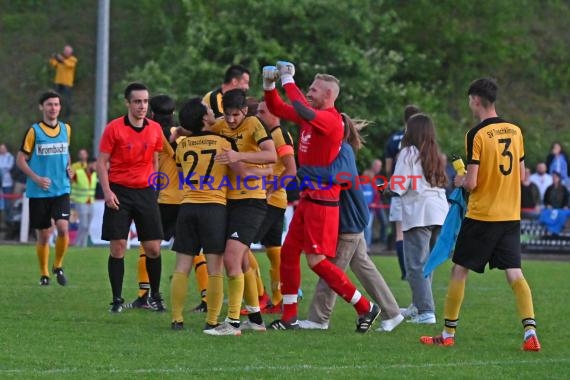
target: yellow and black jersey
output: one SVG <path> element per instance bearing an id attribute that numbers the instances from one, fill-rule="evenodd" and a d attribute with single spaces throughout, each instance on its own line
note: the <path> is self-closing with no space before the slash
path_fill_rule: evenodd
<path id="1" fill-rule="evenodd" d="M 49 138 L 54 138 L 60 135 L 62 125 L 65 125 L 66 131 L 67 129 L 68 144 L 70 143 L 71 131 L 70 125 L 62 122 L 58 122 L 55 127 L 50 126 L 41 121 L 37 123 L 41 129 Z M 20 150 L 26 154 L 31 155 L 35 149 L 36 141 L 36 134 L 34 128 L 29 128 L 24 137 Z"/>
<path id="2" fill-rule="evenodd" d="M 176 163 L 183 169 L 179 180 L 183 185 L 184 195 L 182 203 L 211 203 L 226 204 L 226 196 L 230 181 L 228 177 L 230 170 L 227 165 L 218 163 L 214 160 L 216 155 L 222 152 L 223 149 L 232 149 L 237 150 L 237 148 L 231 140 L 225 137 L 214 133 L 203 132 L 185 138 L 179 142 L 176 151 Z"/>
<path id="3" fill-rule="evenodd" d="M 239 152 L 252 152 L 261 151 L 260 144 L 267 140 L 271 140 L 271 138 L 257 117 L 246 117 L 240 125 L 235 129 L 231 129 L 223 119 L 217 121 L 211 128 L 213 132 L 218 133 L 229 138 L 234 141 Z M 228 190 L 227 199 L 245 199 L 249 198 L 262 199 L 266 199 L 265 183 L 259 178 L 254 178 L 244 181 L 244 178 L 238 177 L 231 169 L 229 174 L 231 182 L 231 186 Z M 243 163 L 247 165 L 263 167 L 262 165 Z"/>
<path id="4" fill-rule="evenodd" d="M 274 142 L 278 158 L 276 163 L 273 166 L 273 172 L 274 178 L 278 178 L 284 172 L 285 168 L 282 158 L 288 156 L 293 156 L 294 154 L 293 141 L 291 135 L 282 126 L 277 126 L 270 131 L 270 135 Z M 285 209 L 287 206 L 287 196 L 285 188 L 278 188 L 280 189 L 270 195 L 267 200 L 268 204 L 276 207 Z"/>
<path id="5" fill-rule="evenodd" d="M 223 94 L 220 86 L 214 90 L 209 92 L 203 97 L 202 102 L 211 108 L 213 112 L 216 119 L 223 118 L 223 109 L 222 100 Z"/>
<path id="6" fill-rule="evenodd" d="M 164 173 L 168 179 L 168 184 L 163 188 L 161 187 L 158 198 L 158 203 L 163 204 L 167 204 L 178 205 L 182 202 L 183 194 L 179 179 L 178 170 L 175 159 L 175 150 L 176 144 L 171 144 L 163 134 L 163 147 L 159 154 L 159 172 Z M 178 141 L 182 140 L 181 137 Z"/>
<path id="7" fill-rule="evenodd" d="M 477 187 L 470 193 L 466 216 L 475 220 L 488 221 L 507 221 L 520 220 L 521 195 L 520 188 L 520 163 L 524 158 L 524 146 L 522 133 L 519 127 L 496 117 L 484 120 L 466 134 L 467 164 L 478 165 Z"/>

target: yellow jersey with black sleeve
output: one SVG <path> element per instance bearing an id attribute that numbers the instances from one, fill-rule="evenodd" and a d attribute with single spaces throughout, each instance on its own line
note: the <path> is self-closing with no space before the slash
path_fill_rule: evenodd
<path id="1" fill-rule="evenodd" d="M 220 164 L 215 161 L 215 155 L 221 153 L 223 149 L 236 149 L 235 144 L 229 139 L 218 134 L 206 132 L 202 132 L 185 138 L 178 143 L 176 150 L 176 163 L 182 170 L 181 177 L 182 181 L 183 195 L 182 203 L 214 203 L 226 205 L 227 186 L 229 167 L 224 164 Z"/>
<path id="2" fill-rule="evenodd" d="M 165 176 L 162 177 L 166 183 L 161 183 L 158 199 L 158 203 L 163 204 L 179 205 L 182 201 L 183 197 L 181 182 L 179 179 L 178 169 L 175 158 L 175 151 L 177 144 L 177 142 L 171 144 L 163 134 L 163 147 L 159 154 L 159 172 L 164 173 Z M 180 137 L 177 141 L 181 140 Z"/>
<path id="3" fill-rule="evenodd" d="M 285 167 L 282 158 L 288 156 L 294 156 L 294 150 L 292 136 L 282 126 L 277 126 L 270 131 L 270 135 L 274 142 L 277 154 L 277 160 L 273 167 L 273 172 L 274 180 L 278 180 L 284 171 Z M 280 187 L 277 191 L 273 192 L 267 199 L 267 203 L 272 206 L 284 209 L 287 207 L 287 194 L 284 188 Z"/>
<path id="4" fill-rule="evenodd" d="M 213 112 L 216 119 L 223 118 L 223 107 L 222 100 L 223 94 L 220 86 L 216 89 L 209 92 L 203 97 L 202 102 L 212 109 Z"/>
<path id="5" fill-rule="evenodd" d="M 231 129 L 223 119 L 218 120 L 211 128 L 213 132 L 218 133 L 229 138 L 234 141 L 239 152 L 254 152 L 261 151 L 260 144 L 267 140 L 271 140 L 271 136 L 267 132 L 257 117 L 252 116 L 245 118 L 241 124 L 235 129 Z M 229 175 L 228 194 L 227 199 L 266 199 L 265 185 L 260 177 L 252 176 L 242 178 L 230 170 Z M 264 167 L 264 165 L 244 163 L 244 165 L 259 167 Z"/>
<path id="6" fill-rule="evenodd" d="M 53 138 L 57 137 L 60 133 L 61 124 L 64 124 L 67 131 L 68 140 L 68 144 L 70 143 L 71 129 L 70 125 L 65 123 L 59 122 L 54 126 L 50 126 L 42 121 L 37 123 L 43 132 L 49 137 Z M 26 154 L 31 155 L 35 149 L 36 137 L 34 128 L 29 128 L 24 137 L 20 150 Z"/>
<path id="7" fill-rule="evenodd" d="M 521 181 L 520 174 L 520 162 L 524 160 L 524 145 L 522 133 L 519 127 L 498 117 L 492 117 L 484 120 L 478 125 L 467 132 L 466 139 L 467 165 L 478 165 L 477 185 L 470 194 L 467 208 L 466 217 L 477 220 L 493 222 L 498 221 L 515 221 L 520 220 L 521 196 L 520 185 Z"/>

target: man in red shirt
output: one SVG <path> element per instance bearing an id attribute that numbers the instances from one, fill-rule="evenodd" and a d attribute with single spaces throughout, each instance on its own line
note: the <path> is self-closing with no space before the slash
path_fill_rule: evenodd
<path id="1" fill-rule="evenodd" d="M 97 162 L 97 170 L 105 201 L 102 231 L 102 239 L 110 242 L 110 254 L 108 262 L 108 272 L 113 295 L 110 312 L 119 314 L 123 309 L 122 286 L 124 274 L 124 258 L 130 226 L 133 219 L 136 226 L 138 236 L 147 257 L 146 262 L 151 291 L 150 305 L 157 311 L 165 311 L 160 291 L 161 262 L 160 251 L 160 243 L 163 237 L 160 215 L 157 200 L 157 194 L 151 186 L 154 182 L 153 175 L 158 169 L 158 154 L 163 148 L 162 130 L 159 124 L 147 118 L 149 95 L 147 87 L 140 83 L 130 83 L 125 91 L 127 114 L 110 122 L 103 133 L 100 144 L 100 151 Z"/>
<path id="2" fill-rule="evenodd" d="M 297 310 L 297 295 L 300 282 L 300 253 L 304 250 L 309 267 L 320 277 L 339 295 L 354 306 L 359 316 L 355 331 L 363 333 L 368 331 L 380 313 L 379 307 L 371 302 L 358 291 L 344 272 L 326 259 L 335 256 L 338 232 L 340 185 L 318 182 L 309 182 L 303 192 L 281 251 L 281 275 L 283 299 L 283 314 L 281 319 L 273 322 L 270 327 L 280 330 L 299 328 Z M 344 133 L 342 118 L 334 106 L 340 90 L 338 78 L 327 74 L 317 74 L 308 91 L 306 99 L 294 81 L 294 67 L 292 63 L 279 61 L 277 67 L 267 66 L 263 70 L 265 98 L 269 111 L 278 117 L 294 122 L 300 127 L 300 136 L 298 148 L 298 165 L 329 166 L 339 153 Z M 278 74 L 291 105 L 286 104 L 280 97 L 275 88 L 275 79 Z"/>

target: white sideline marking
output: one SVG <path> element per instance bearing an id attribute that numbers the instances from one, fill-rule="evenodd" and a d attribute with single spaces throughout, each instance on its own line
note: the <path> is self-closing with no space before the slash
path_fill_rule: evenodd
<path id="1" fill-rule="evenodd" d="M 535 365 L 540 364 L 545 365 L 549 364 L 570 362 L 570 359 L 563 358 L 543 360 L 539 358 L 535 360 L 486 361 L 479 361 L 448 363 L 401 364 L 396 364 L 388 365 L 384 364 L 333 366 L 335 365 L 319 366 L 309 365 L 275 366 L 215 367 L 199 368 L 178 367 L 174 368 L 159 368 L 137 369 L 130 370 L 126 369 L 106 369 L 102 368 L 98 369 L 60 368 L 44 370 L 34 369 L 29 370 L 25 369 L 0 369 L 0 374 L 55 374 L 80 373 L 141 374 L 156 374 L 193 373 L 215 372 L 222 373 L 252 372 L 262 370 L 309 370 L 313 371 L 318 370 L 329 371 L 333 370 L 376 369 L 397 369 L 420 368 L 442 368 L 471 366 L 476 367 L 494 365 L 494 366 L 507 365 Z"/>

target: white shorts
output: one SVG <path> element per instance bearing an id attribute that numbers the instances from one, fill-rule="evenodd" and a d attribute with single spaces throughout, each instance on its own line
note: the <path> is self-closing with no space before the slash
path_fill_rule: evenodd
<path id="1" fill-rule="evenodd" d="M 400 197 L 398 196 L 393 196 L 390 203 L 389 220 L 391 222 L 401 222 L 402 220 L 402 201 Z"/>

